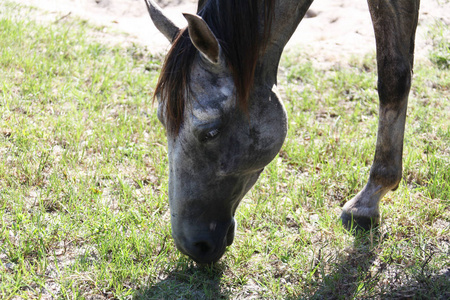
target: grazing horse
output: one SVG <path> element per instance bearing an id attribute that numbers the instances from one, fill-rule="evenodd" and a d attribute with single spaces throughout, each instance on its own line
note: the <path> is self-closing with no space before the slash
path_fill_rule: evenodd
<path id="1" fill-rule="evenodd" d="M 187 28 L 179 29 L 152 0 L 145 0 L 153 22 L 172 44 L 163 66 L 155 92 L 158 102 L 158 117 L 167 131 L 169 166 L 169 200 L 173 238 L 178 249 L 200 263 L 217 262 L 234 239 L 235 225 L 234 215 L 239 202 L 254 184 L 265 167 L 279 152 L 287 133 L 287 115 L 277 91 L 277 69 L 283 49 L 307 11 L 313 0 L 199 0 L 197 14 L 184 14 L 188 24 Z M 355 225 L 366 230 L 379 222 L 379 202 L 388 191 L 396 189 L 402 177 L 402 153 L 406 113 L 413 66 L 414 42 L 420 0 L 367 0 L 375 32 L 378 70 L 379 120 L 375 155 L 367 183 L 358 194 L 344 205 L 341 219 L 345 227 Z"/>

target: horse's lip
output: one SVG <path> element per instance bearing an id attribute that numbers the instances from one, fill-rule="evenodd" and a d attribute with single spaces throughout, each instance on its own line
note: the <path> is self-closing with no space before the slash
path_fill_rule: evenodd
<path id="1" fill-rule="evenodd" d="M 185 255 L 186 255 L 196 262 L 198 264 L 208 264 L 215 263 L 220 260 L 220 259 L 223 255 L 224 254 L 227 247 L 226 243 L 223 243 L 222 247 L 219 248 L 211 254 L 206 257 L 195 257 L 189 253 L 182 247 L 180 247 L 176 242 L 176 245 L 179 251 Z"/>
<path id="2" fill-rule="evenodd" d="M 230 246 L 233 242 L 234 241 L 235 231 L 236 223 L 234 219 L 235 218 L 233 218 L 232 222 L 229 228 L 225 238 L 226 238 L 226 246 Z"/>
<path id="3" fill-rule="evenodd" d="M 216 252 L 214 256 L 211 256 L 204 259 L 201 259 L 195 258 L 188 254 L 186 254 L 198 264 L 213 264 L 217 262 L 218 262 L 225 252 L 226 248 L 226 246 L 220 251 Z"/>

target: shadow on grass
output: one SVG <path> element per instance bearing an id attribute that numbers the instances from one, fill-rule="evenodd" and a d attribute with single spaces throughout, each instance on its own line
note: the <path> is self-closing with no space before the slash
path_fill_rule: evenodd
<path id="1" fill-rule="evenodd" d="M 372 235 L 358 233 L 352 248 L 347 251 L 348 255 L 337 261 L 334 268 L 323 277 L 311 282 L 316 289 L 307 299 L 450 299 L 450 266 L 443 266 L 438 269 L 432 267 L 428 264 L 437 252 L 429 252 L 424 259 L 411 266 L 406 266 L 402 264 L 393 262 L 382 262 L 378 257 L 378 250 L 371 246 L 375 240 L 379 239 L 381 234 L 377 231 L 373 231 Z"/>
<path id="2" fill-rule="evenodd" d="M 312 283 L 313 286 L 318 287 L 310 299 L 353 299 L 361 288 L 361 283 L 366 284 L 370 284 L 370 279 L 371 275 L 370 270 L 377 256 L 374 252 L 370 250 L 370 241 L 375 236 L 358 232 L 356 235 L 354 244 L 352 248 L 346 251 L 348 254 L 335 264 L 333 270 L 323 277 L 318 279 Z M 377 235 L 378 231 L 373 231 L 372 234 Z"/>
<path id="3" fill-rule="evenodd" d="M 421 268 L 408 270 L 410 271 L 403 274 L 407 279 L 401 284 L 393 284 L 396 288 L 384 290 L 380 295 L 379 298 L 386 299 L 430 299 L 445 300 L 450 299 L 450 266 L 446 268 L 436 272 L 429 269 L 427 270 L 422 270 Z"/>
<path id="4" fill-rule="evenodd" d="M 133 295 L 133 299 L 230 299 L 229 292 L 221 289 L 221 280 L 226 267 L 223 263 L 219 263 L 208 266 L 199 266 L 190 261 L 186 261 L 186 259 L 180 259 L 177 269 L 169 272 L 165 274 L 163 279 L 154 285 L 144 288 L 138 291 Z"/>

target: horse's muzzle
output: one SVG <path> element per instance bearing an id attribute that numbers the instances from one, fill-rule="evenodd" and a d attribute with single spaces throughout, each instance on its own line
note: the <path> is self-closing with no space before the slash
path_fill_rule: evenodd
<path id="1" fill-rule="evenodd" d="M 223 255 L 227 246 L 231 245 L 234 239 L 235 225 L 234 218 L 232 221 L 225 224 L 210 224 L 210 225 L 207 231 L 203 230 L 198 230 L 196 235 L 186 236 L 182 239 L 177 238 L 174 234 L 174 239 L 177 247 L 181 252 L 189 256 L 197 263 L 203 264 L 216 263 Z"/>

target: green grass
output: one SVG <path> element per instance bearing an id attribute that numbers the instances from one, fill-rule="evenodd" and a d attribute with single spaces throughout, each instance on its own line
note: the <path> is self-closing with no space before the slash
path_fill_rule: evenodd
<path id="1" fill-rule="evenodd" d="M 378 105 L 374 55 L 354 59 L 346 66 L 317 69 L 303 53 L 287 53 L 281 61 L 280 88 L 289 116 L 289 135 L 280 154 L 266 169 L 255 186 L 244 199 L 237 212 L 238 229 L 235 241 L 218 264 L 208 267 L 198 266 L 177 251 L 171 238 L 167 195 L 168 167 L 165 132 L 157 120 L 151 97 L 163 57 L 149 55 L 149 50 L 141 45 L 102 43 L 103 30 L 70 16 L 55 22 L 36 20 L 37 10 L 2 1 L 0 10 L 0 299 L 52 298 L 89 299 L 115 298 L 160 299 L 274 298 L 297 299 L 399 298 L 444 299 L 449 297 L 450 239 L 450 75 L 448 57 L 435 55 L 448 48 L 448 28 L 437 25 L 429 29 L 436 46 L 428 59 L 417 62 L 410 96 L 404 152 L 404 177 L 397 191 L 386 196 L 382 204 L 382 224 L 378 232 L 356 237 L 344 231 L 338 220 L 342 204 L 364 186 L 372 162 L 376 135 Z M 107 40 L 126 40 L 126 36 L 115 34 Z"/>

